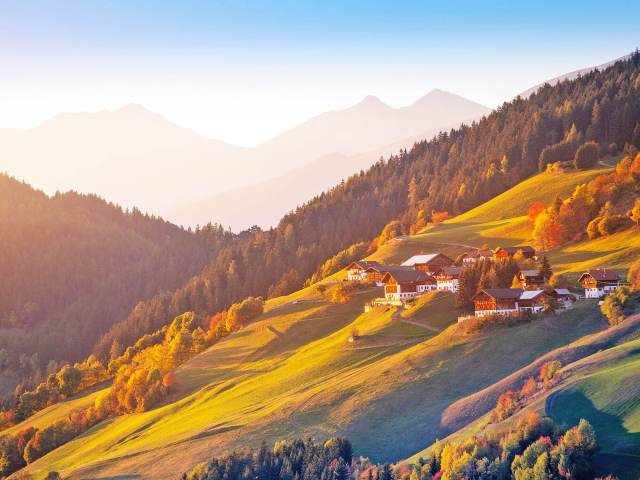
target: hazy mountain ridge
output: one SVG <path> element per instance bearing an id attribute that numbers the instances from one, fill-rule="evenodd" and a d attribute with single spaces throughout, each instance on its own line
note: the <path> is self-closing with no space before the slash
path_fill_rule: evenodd
<path id="1" fill-rule="evenodd" d="M 192 203 L 183 204 L 166 215 L 177 223 L 188 225 L 204 224 L 212 220 L 231 227 L 235 231 L 255 225 L 265 228 L 273 227 L 284 214 L 361 170 L 365 170 L 382 157 L 387 157 L 403 149 L 410 149 L 415 142 L 431 138 L 439 133 L 479 119 L 491 110 L 458 96 L 441 90 L 434 90 L 408 106 L 394 109 L 371 95 L 349 109 L 324 113 L 260 146 L 271 159 L 294 158 L 296 149 L 302 150 L 306 147 L 317 153 L 317 158 L 303 165 L 267 180 L 209 196 Z M 272 166 L 272 161 L 265 161 L 263 165 Z"/>
<path id="2" fill-rule="evenodd" d="M 208 138 L 176 125 L 139 105 L 132 104 L 113 111 L 104 110 L 96 113 L 61 113 L 33 129 L 0 129 L 0 169 L 50 193 L 69 190 L 94 193 L 128 207 L 137 206 L 146 211 L 170 217 L 178 223 L 191 223 L 178 216 L 170 215 L 179 206 L 202 200 L 216 194 L 277 177 L 304 166 L 326 155 L 338 153 L 348 155 L 370 151 L 433 128 L 459 124 L 463 120 L 478 117 L 488 112 L 487 108 L 451 94 L 435 90 L 408 107 L 393 109 L 374 97 L 368 97 L 354 106 L 321 114 L 254 148 L 242 148 Z M 345 169 L 299 191 L 292 208 L 299 199 L 306 200 L 362 167 L 358 166 L 352 169 Z M 201 223 L 218 221 L 215 210 L 210 213 L 203 212 Z M 278 217 L 286 211 L 278 207 L 269 218 Z M 266 223 L 258 216 L 251 223 Z M 234 208 L 232 204 L 224 206 L 224 211 Z M 369 164 L 378 159 L 374 155 Z"/>

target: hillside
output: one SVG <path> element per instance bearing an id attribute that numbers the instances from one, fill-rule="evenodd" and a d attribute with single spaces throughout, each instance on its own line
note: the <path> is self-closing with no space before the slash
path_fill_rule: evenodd
<path id="1" fill-rule="evenodd" d="M 591 335 L 549 353 L 500 382 L 455 404 L 450 408 L 464 411 L 485 404 L 495 403 L 497 396 L 508 388 L 516 389 L 544 363 L 556 359 L 561 360 L 560 382 L 552 388 L 535 397 L 526 407 L 502 422 L 492 423 L 488 415 L 483 415 L 443 440 L 444 442 L 459 440 L 488 431 L 496 430 L 506 425 L 512 425 L 529 412 L 535 411 L 552 419 L 563 428 L 573 425 L 581 418 L 585 418 L 594 426 L 600 447 L 595 459 L 596 473 L 602 475 L 612 473 L 624 480 L 635 480 L 640 469 L 640 458 L 637 454 L 640 439 L 638 417 L 640 413 L 638 383 L 637 379 L 640 357 L 638 357 L 640 314 L 631 317 L 621 326 Z M 428 455 L 432 448 L 426 448 L 410 458 L 409 463 Z"/>
<path id="2" fill-rule="evenodd" d="M 0 393 L 5 394 L 23 380 L 32 379 L 38 383 L 60 361 L 75 361 L 87 356 L 100 336 L 131 310 L 138 301 L 149 298 L 166 289 L 175 289 L 207 264 L 228 239 L 226 233 L 215 229 L 195 235 L 157 218 L 144 215 L 137 211 L 127 212 L 94 196 L 80 195 L 72 192 L 51 197 L 9 177 L 0 174 L 0 275 L 3 281 L 0 291 L 0 348 L 3 352 L 0 364 Z"/>
<path id="3" fill-rule="evenodd" d="M 296 293 L 267 301 L 265 314 L 250 326 L 224 340 L 178 369 L 177 373 L 180 389 L 166 406 L 144 413 L 124 416 L 97 427 L 31 465 L 28 471 L 43 472 L 56 468 L 72 478 L 137 474 L 168 479 L 214 452 L 309 434 L 321 438 L 341 433 L 352 440 L 357 452 L 377 460 L 396 460 L 412 454 L 434 439 L 448 435 L 468 422 L 467 408 L 457 409 L 457 404 L 528 366 L 540 357 L 586 336 L 604 330 L 606 326 L 593 302 L 583 302 L 573 311 L 520 326 L 465 335 L 455 323 L 451 295 L 440 293 L 425 296 L 416 307 L 398 316 L 383 307 L 364 314 L 361 306 L 378 292 L 364 291 L 343 305 L 329 303 L 314 286 Z M 454 256 L 465 249 L 456 243 L 444 243 L 457 218 L 426 233 L 388 243 L 372 257 L 391 264 L 420 251 L 438 250 Z M 507 192 L 503 198 L 511 205 L 513 198 L 523 198 L 523 209 L 527 203 L 572 190 L 574 185 L 585 181 L 585 173 L 565 173 L 560 180 L 542 173 Z M 49 421 L 67 411 L 63 404 L 52 407 L 46 414 Z M 361 338 L 352 345 L 346 340 L 355 327 Z M 479 414 L 491 409 L 492 401 L 486 401 Z M 341 278 L 342 273 L 323 281 L 329 284 Z M 517 215 L 519 211 L 514 204 L 510 214 Z M 463 217 L 480 219 L 480 213 Z M 488 211 L 483 205 L 477 212 Z"/>
<path id="4" fill-rule="evenodd" d="M 403 150 L 308 201 L 283 217 L 275 228 L 264 231 L 256 227 L 240 235 L 242 241 L 224 251 L 199 275 L 174 292 L 145 302 L 103 337 L 95 352 L 103 359 L 114 341 L 129 345 L 142 335 L 158 328 L 185 310 L 192 310 L 199 315 L 210 315 L 247 296 L 278 296 L 298 290 L 329 258 L 359 242 L 372 242 L 387 225 L 386 233 L 395 236 L 418 231 L 427 224 L 433 212 L 445 211 L 452 215 L 464 213 L 516 185 L 547 166 L 540 162 L 541 154 L 546 147 L 555 147 L 571 135 L 571 149 L 587 139 L 604 145 L 640 143 L 640 105 L 636 91 L 640 55 L 632 55 L 628 60 L 617 63 L 602 72 L 596 71 L 575 80 L 541 90 L 527 100 L 515 99 L 477 122 L 417 143 L 408 151 Z M 513 228 L 505 233 L 498 224 L 488 233 L 498 242 L 503 235 L 515 243 Z M 604 98 L 607 108 L 599 107 Z M 588 263 L 589 253 L 583 253 Z"/>

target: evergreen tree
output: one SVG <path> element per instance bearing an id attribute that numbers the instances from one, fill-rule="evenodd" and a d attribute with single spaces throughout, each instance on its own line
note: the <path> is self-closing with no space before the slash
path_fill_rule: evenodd
<path id="1" fill-rule="evenodd" d="M 545 281 L 549 280 L 553 274 L 551 267 L 551 266 L 546 255 L 543 255 L 542 260 L 541 258 L 540 272 L 543 277 L 544 277 Z"/>

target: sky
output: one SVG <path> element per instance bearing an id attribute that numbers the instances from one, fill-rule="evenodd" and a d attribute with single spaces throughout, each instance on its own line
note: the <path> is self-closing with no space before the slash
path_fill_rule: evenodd
<path id="1" fill-rule="evenodd" d="M 623 56 L 640 46 L 640 31 L 637 27 L 640 2 L 612 0 L 607 2 L 583 1 L 393 1 L 255 1 L 237 0 L 164 2 L 160 1 L 40 1 L 4 0 L 0 5 L 0 127 L 34 127 L 60 112 L 92 112 L 137 103 L 203 135 L 242 146 L 254 146 L 323 111 L 345 108 L 372 94 L 394 107 L 410 104 L 434 88 L 450 91 L 493 108 L 535 84 L 569 71 L 595 65 Z"/>

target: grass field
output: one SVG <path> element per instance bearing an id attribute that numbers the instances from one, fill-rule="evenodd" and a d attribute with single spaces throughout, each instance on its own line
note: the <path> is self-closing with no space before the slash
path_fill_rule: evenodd
<path id="1" fill-rule="evenodd" d="M 599 476 L 613 473 L 623 480 L 636 480 L 640 471 L 640 373 L 640 341 L 639 337 L 640 315 L 627 319 L 628 325 L 615 329 L 610 329 L 591 335 L 548 354 L 535 364 L 536 370 L 542 362 L 552 359 L 566 359 L 562 371 L 563 380 L 560 384 L 537 398 L 523 410 L 500 424 L 492 424 L 488 415 L 482 416 L 443 440 L 458 441 L 485 431 L 504 427 L 515 422 L 525 412 L 533 410 L 550 417 L 563 429 L 576 425 L 582 417 L 586 419 L 595 427 L 599 448 L 594 461 Z M 417 453 L 406 461 L 410 463 L 429 454 L 430 447 Z M 534 370 L 525 368 L 520 372 L 518 385 Z M 506 386 L 502 386 L 501 391 L 506 390 Z"/>
<path id="2" fill-rule="evenodd" d="M 357 292 L 346 305 L 331 304 L 313 286 L 267 302 L 264 314 L 256 322 L 223 340 L 176 370 L 179 389 L 162 407 L 140 414 L 131 414 L 105 422 L 29 466 L 28 471 L 40 479 L 50 470 L 60 471 L 64 478 L 173 478 L 214 454 L 290 437 L 312 435 L 319 440 L 339 433 L 353 441 L 356 452 L 376 460 L 394 461 L 411 455 L 437 439 L 453 433 L 470 421 L 464 400 L 498 383 L 545 354 L 606 327 L 593 302 L 584 302 L 572 312 L 513 327 L 502 327 L 466 336 L 457 325 L 452 295 L 440 292 L 423 296 L 413 307 L 401 312 L 381 306 L 363 314 L 363 304 L 382 293 L 375 289 Z M 440 251 L 454 257 L 472 245 L 510 245 L 526 242 L 532 231 L 524 215 L 531 203 L 569 194 L 575 186 L 607 170 L 537 175 L 484 205 L 421 234 L 388 242 L 370 258 L 395 264 L 418 252 Z M 630 231 L 550 252 L 555 271 L 574 271 L 603 263 L 624 270 L 632 256 L 640 252 L 640 240 Z M 54 406 L 29 421 L 42 425 L 66 415 L 73 405 L 68 402 Z M 76 407 L 91 402 L 91 393 L 74 400 Z M 341 271 L 324 282 L 341 281 L 345 273 Z M 487 412 L 480 407 L 473 419 Z M 349 343 L 349 339 L 357 331 L 357 340 Z"/>

